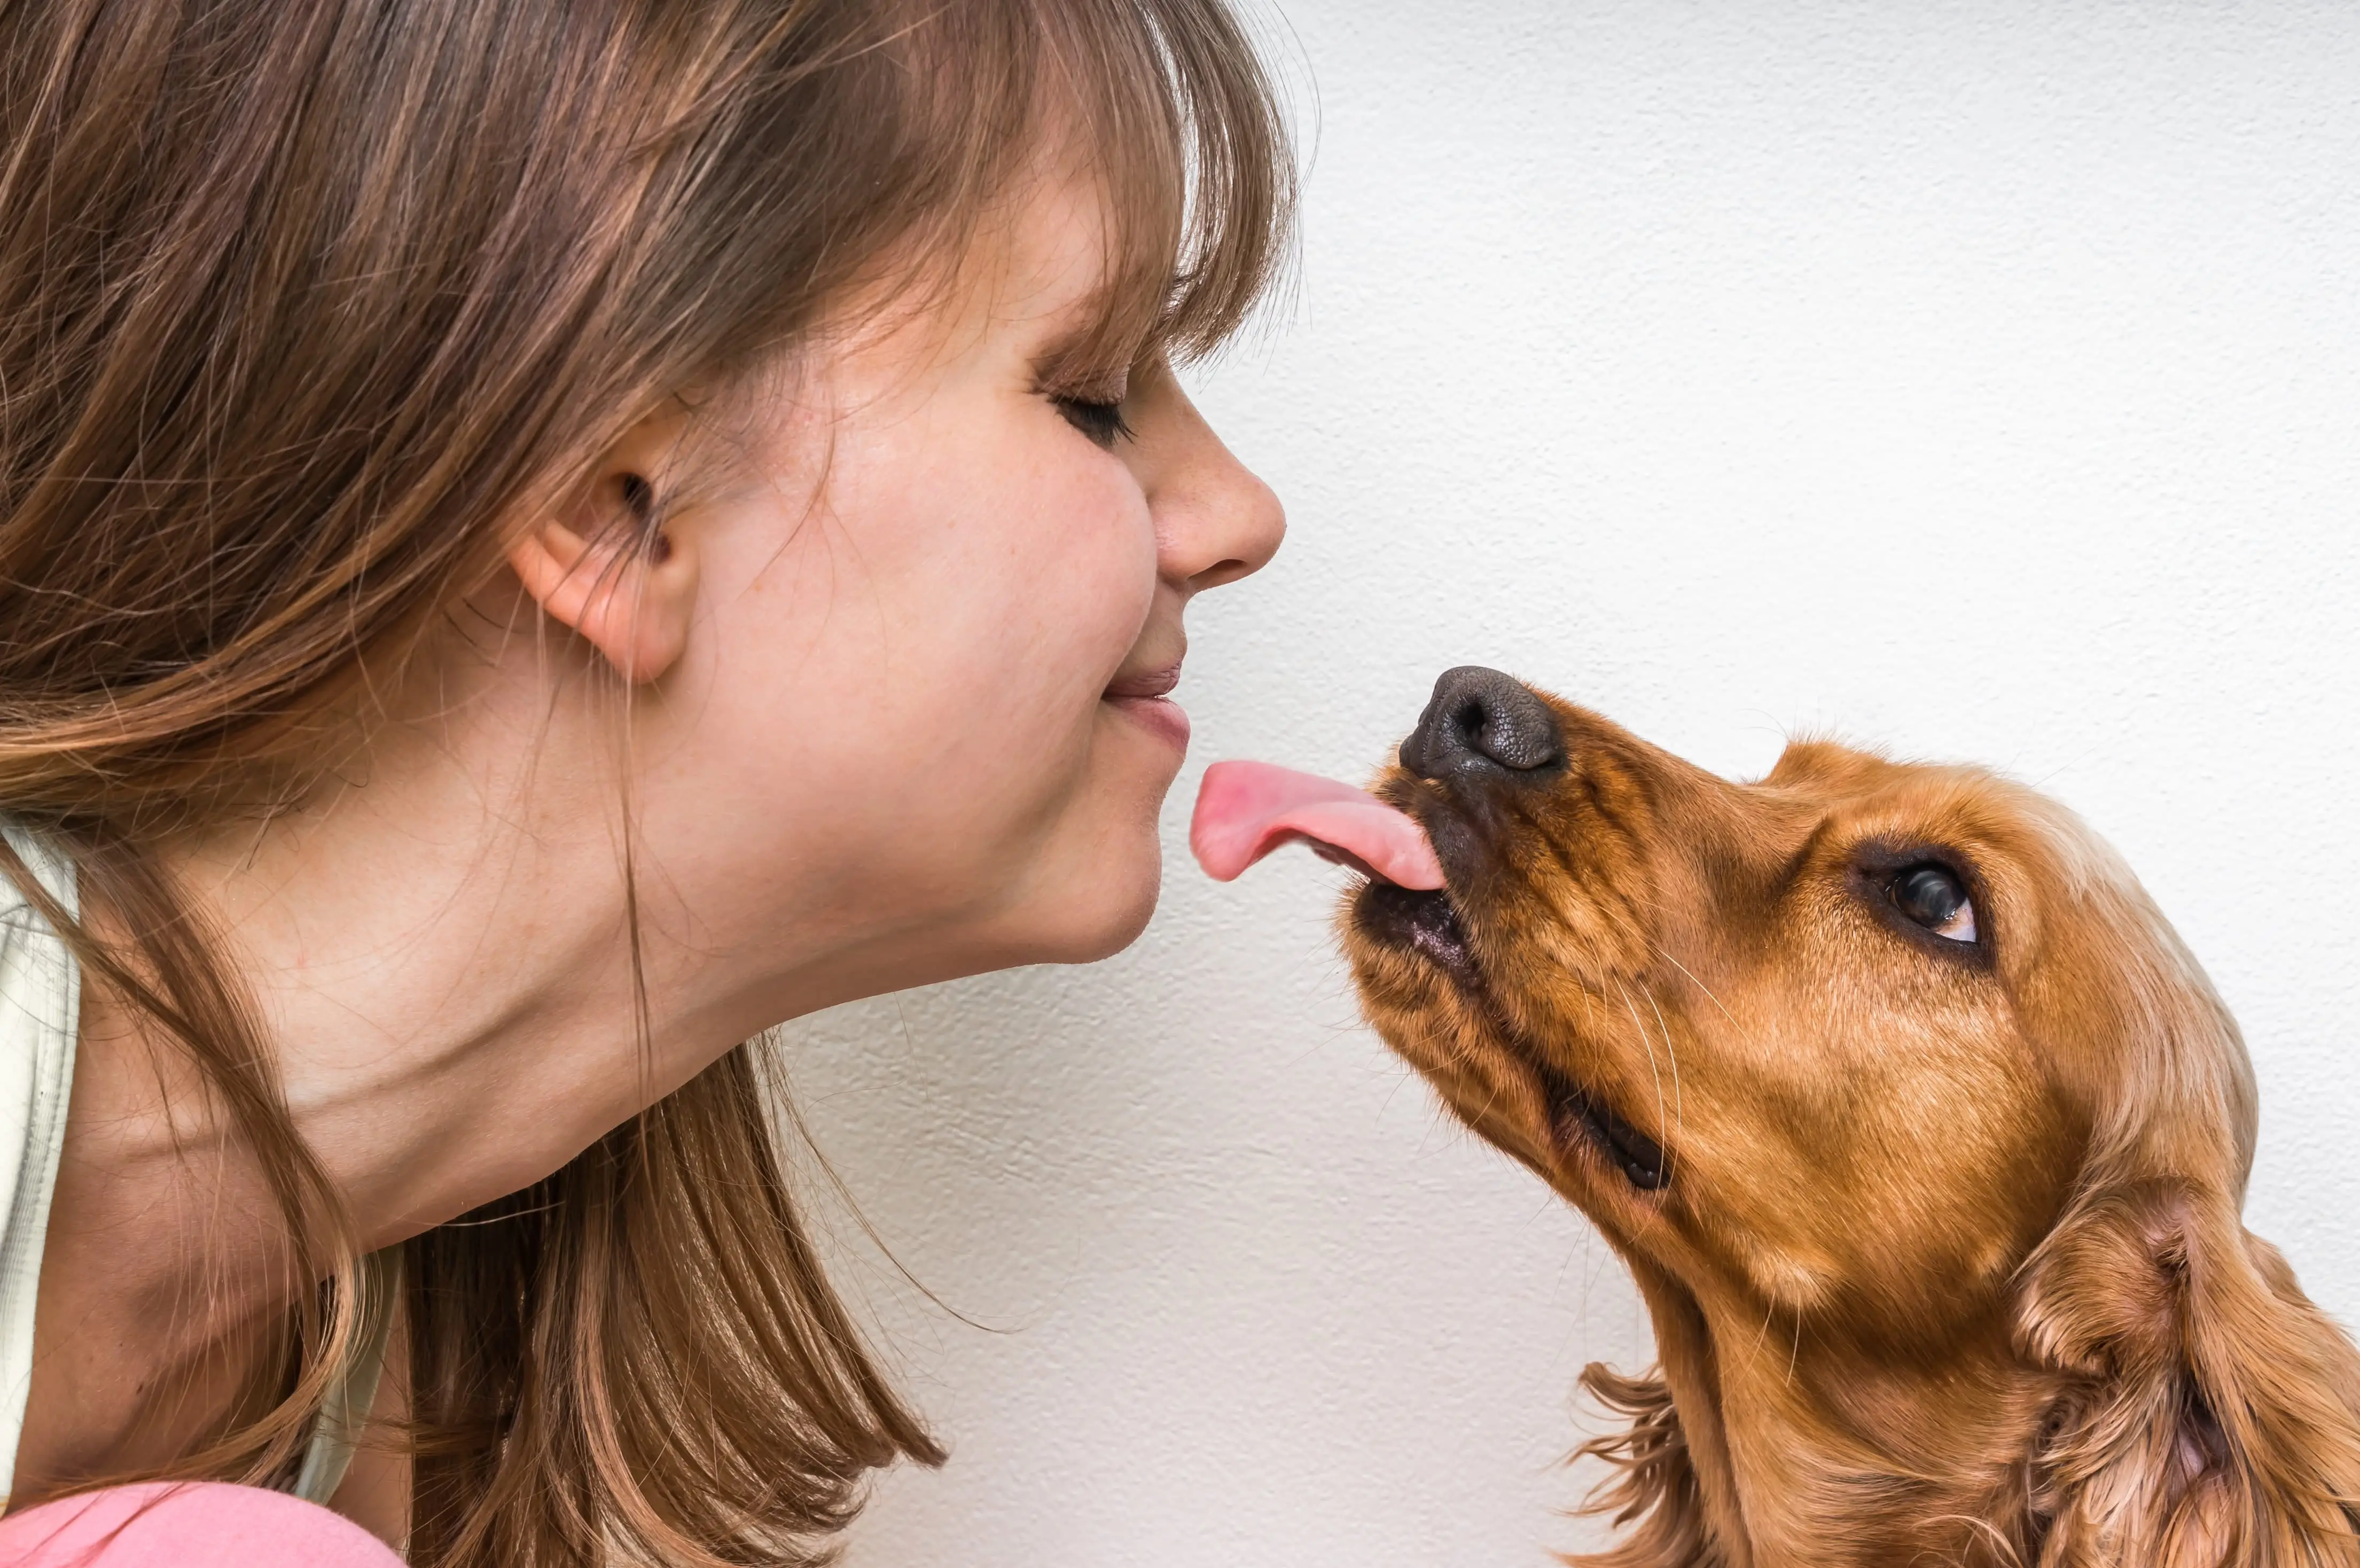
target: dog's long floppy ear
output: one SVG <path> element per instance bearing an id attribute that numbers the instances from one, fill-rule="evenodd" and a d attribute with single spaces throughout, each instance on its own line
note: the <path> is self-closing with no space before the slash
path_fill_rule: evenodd
<path id="1" fill-rule="evenodd" d="M 2344 1334 L 2304 1297 L 2277 1250 L 2244 1230 L 2231 1195 L 2172 1178 L 2123 1185 L 2084 1195 L 2027 1264 L 2016 1325 L 2020 1349 L 2059 1375 L 2060 1393 L 2031 1454 L 2029 1540 L 2038 1543 L 2037 1568 L 2287 1568 L 2360 1563 L 2360 1357 Z"/>
<path id="2" fill-rule="evenodd" d="M 1599 1458 L 1614 1468 L 1577 1511 L 1582 1515 L 1609 1517 L 1617 1529 L 1637 1523 L 1637 1528 L 1606 1552 L 1565 1557 L 1568 1568 L 1717 1568 L 1720 1559 L 1711 1548 L 1692 1459 L 1670 1389 L 1662 1375 L 1625 1377 L 1600 1363 L 1590 1363 L 1581 1374 L 1579 1385 L 1612 1415 L 1630 1419 L 1627 1430 L 1591 1439 L 1576 1449 L 1572 1459 Z"/>

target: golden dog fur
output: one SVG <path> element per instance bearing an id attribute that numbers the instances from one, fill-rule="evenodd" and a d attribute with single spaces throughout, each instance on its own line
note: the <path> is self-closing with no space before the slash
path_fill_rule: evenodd
<path id="1" fill-rule="evenodd" d="M 1376 886 L 1347 904 L 1344 936 L 1369 1019 L 1469 1124 L 1584 1211 L 1628 1263 L 1653 1317 L 1660 1368 L 1637 1378 L 1590 1367 L 1583 1385 L 1631 1426 L 1580 1451 L 1617 1467 L 1591 1501 L 1624 1531 L 1598 1568 L 1775 1568 L 1931 1563 L 2047 1568 L 2177 1568 L 2360 1563 L 2360 1356 L 2240 1215 L 2257 1120 L 2254 1080 L 2237 1029 L 2198 966 L 2125 866 L 2077 818 L 2031 791 L 1974 768 L 1900 765 L 1824 743 L 1795 744 L 1762 782 L 1727 783 L 1553 697 L 1565 760 L 1542 777 L 1437 780 L 1391 768 L 1378 792 L 1421 820 L 1447 867 L 1459 952 L 1409 942 Z M 1979 940 L 1956 944 L 1896 918 L 1885 879 L 1902 864 L 1950 866 L 1972 896 Z"/>

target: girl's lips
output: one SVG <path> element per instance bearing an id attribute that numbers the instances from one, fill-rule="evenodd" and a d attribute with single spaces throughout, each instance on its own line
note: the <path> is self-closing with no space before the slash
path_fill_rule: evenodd
<path id="1" fill-rule="evenodd" d="M 1169 664 L 1147 670 L 1118 675 L 1102 694 L 1107 701 L 1164 698 L 1177 687 L 1182 668 L 1180 661 L 1175 660 Z"/>
<path id="2" fill-rule="evenodd" d="M 1190 722 L 1185 710 L 1167 697 L 1160 695 L 1117 695 L 1110 690 L 1103 701 L 1109 706 L 1126 714 L 1164 740 L 1179 752 L 1185 754 L 1190 735 Z"/>
<path id="3" fill-rule="evenodd" d="M 1187 713 L 1171 700 L 1171 689 L 1180 683 L 1180 659 L 1129 674 L 1117 674 L 1099 700 L 1136 719 L 1176 751 L 1187 756 Z"/>
<path id="4" fill-rule="evenodd" d="M 1117 677 L 1103 692 L 1101 700 L 1142 724 L 1185 756 L 1191 727 L 1186 713 L 1167 696 L 1179 683 L 1182 663 L 1177 659 L 1165 665 Z"/>

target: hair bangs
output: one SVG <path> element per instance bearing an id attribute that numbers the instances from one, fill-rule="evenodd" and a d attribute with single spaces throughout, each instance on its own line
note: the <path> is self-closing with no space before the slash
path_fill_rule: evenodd
<path id="1" fill-rule="evenodd" d="M 1098 182 L 1105 201 L 1105 263 L 1095 321 L 1065 346 L 1058 374 L 1076 379 L 1115 373 L 1160 353 L 1184 362 L 1206 356 L 1240 329 L 1283 272 L 1292 251 L 1295 180 L 1290 137 L 1273 82 L 1235 16 L 1207 0 L 1003 0 L 1004 4 L 922 8 L 898 31 L 897 45 L 910 53 L 900 80 L 931 89 L 929 101 L 904 106 L 915 150 L 904 165 L 919 177 L 907 193 L 913 228 L 885 254 L 939 262 L 967 254 L 986 215 L 1039 169 L 1044 153 L 1058 154 Z"/>
<path id="2" fill-rule="evenodd" d="M 1054 63 L 1109 201 L 1109 265 L 1104 316 L 1093 339 L 1102 350 L 1130 349 L 1132 359 L 1160 351 L 1183 361 L 1203 357 L 1237 332 L 1272 287 L 1290 256 L 1295 180 L 1289 140 L 1273 85 L 1237 20 L 1226 8 L 1192 0 L 1139 0 L 1113 6 L 1045 0 L 1054 9 L 1046 28 L 1057 50 Z"/>

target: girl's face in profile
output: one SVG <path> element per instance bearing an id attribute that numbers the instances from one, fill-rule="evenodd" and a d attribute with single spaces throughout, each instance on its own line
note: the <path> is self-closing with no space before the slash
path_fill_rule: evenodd
<path id="1" fill-rule="evenodd" d="M 674 525 L 692 533 L 700 563 L 694 618 L 679 665 L 635 739 L 652 929 L 682 921 L 690 948 L 828 954 L 828 990 L 851 995 L 1022 962 L 1087 960 L 1119 949 L 1144 925 L 1158 888 L 1158 808 L 1185 755 L 1186 719 L 1164 695 L 1179 680 L 1188 598 L 1262 567 L 1284 528 L 1276 498 L 1218 442 L 1160 360 L 1099 385 L 1052 385 L 1044 370 L 1098 322 L 1108 266 L 1101 199 L 1093 180 L 1044 183 L 1015 206 L 934 304 L 898 310 L 814 351 L 748 421 L 742 476 Z"/>

